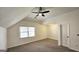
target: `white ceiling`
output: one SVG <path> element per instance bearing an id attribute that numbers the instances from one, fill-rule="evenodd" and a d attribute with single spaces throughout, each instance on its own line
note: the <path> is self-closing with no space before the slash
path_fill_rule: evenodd
<path id="1" fill-rule="evenodd" d="M 21 20 L 25 17 L 25 18 L 28 17 L 32 19 L 34 18 L 36 14 L 33 14 L 32 11 L 33 7 L 0 7 L 0 25 L 4 27 L 8 27 L 16 23 Z M 47 7 L 43 8 L 46 10 L 50 10 L 50 12 L 46 14 L 45 15 L 47 16 L 43 17 L 41 15 L 36 19 L 44 20 L 58 16 L 62 15 L 69 12 L 79 9 L 78 7 Z"/>
<path id="2" fill-rule="evenodd" d="M 28 15 L 29 15 L 29 14 L 32 9 L 33 8 L 26 7 L 28 8 L 20 7 L 0 7 L 0 25 L 4 27 L 8 27 L 16 23 L 21 20 Z"/>

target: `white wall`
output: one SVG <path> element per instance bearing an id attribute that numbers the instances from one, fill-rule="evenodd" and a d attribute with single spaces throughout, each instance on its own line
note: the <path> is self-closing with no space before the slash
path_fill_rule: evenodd
<path id="1" fill-rule="evenodd" d="M 48 24 L 47 27 L 47 37 L 51 39 L 58 40 L 58 24 Z"/>
<path id="2" fill-rule="evenodd" d="M 62 15 L 54 18 L 50 18 L 50 21 L 48 20 L 50 23 L 62 24 L 62 26 L 67 25 L 65 24 L 70 24 L 70 41 L 69 48 L 79 51 L 79 36 L 76 35 L 79 34 L 79 10 L 75 10 L 77 11 L 70 12 Z M 63 41 L 63 45 L 64 43 L 64 39 L 62 39 Z M 66 38 L 64 37 L 66 40 L 67 38 L 66 36 Z M 65 29 L 64 27 L 63 31 Z M 64 36 L 65 36 L 65 35 L 64 34 Z"/>
<path id="3" fill-rule="evenodd" d="M 27 21 L 27 19 L 26 19 L 24 20 L 23 20 L 16 24 L 12 26 L 7 29 L 8 31 L 8 48 L 20 45 L 24 44 L 35 41 L 47 38 L 47 32 L 46 34 L 47 30 L 46 32 L 46 26 L 42 24 L 37 23 L 32 21 Z M 31 26 L 36 28 L 36 36 L 34 37 L 21 39 L 20 37 L 19 28 L 21 26 L 25 26 L 28 27 L 26 26 L 30 27 L 28 26 L 32 27 Z"/>
<path id="4" fill-rule="evenodd" d="M 7 38 L 6 33 L 7 35 L 6 30 L 6 29 L 2 27 L 0 27 L 0 51 L 6 51 L 7 49 Z"/>

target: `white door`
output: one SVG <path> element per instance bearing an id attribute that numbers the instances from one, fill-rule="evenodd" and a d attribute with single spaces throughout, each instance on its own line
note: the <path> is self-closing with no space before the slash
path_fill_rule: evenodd
<path id="1" fill-rule="evenodd" d="M 70 24 L 63 24 L 62 27 L 62 45 L 66 47 L 69 47 L 70 45 Z"/>

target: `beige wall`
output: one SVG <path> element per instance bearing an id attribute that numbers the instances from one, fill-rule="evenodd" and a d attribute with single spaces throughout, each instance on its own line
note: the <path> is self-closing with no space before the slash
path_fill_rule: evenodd
<path id="1" fill-rule="evenodd" d="M 47 27 L 47 37 L 55 40 L 58 40 L 58 24 L 48 24 Z"/>
<path id="2" fill-rule="evenodd" d="M 7 29 L 8 33 L 7 31 L 8 35 L 8 48 L 20 45 L 24 44 L 35 41 L 47 38 L 49 38 L 57 40 L 58 38 L 58 28 L 57 30 L 58 26 L 57 24 L 40 24 L 40 21 L 39 23 L 31 21 L 29 21 L 25 19 L 26 20 L 23 20 L 16 24 L 12 26 Z M 20 38 L 19 27 L 22 26 L 29 26 L 27 27 L 31 26 L 29 27 L 35 27 L 36 29 L 36 36 L 31 38 L 26 38 L 22 39 Z"/>
<path id="3" fill-rule="evenodd" d="M 7 34 L 6 36 L 7 32 L 6 28 L 2 27 L 0 27 L 0 51 L 6 51 L 7 50 L 7 46 L 6 42 L 7 44 L 7 38 L 6 40 L 7 36 Z"/>
<path id="4" fill-rule="evenodd" d="M 39 24 L 35 22 L 29 21 L 28 22 L 26 18 L 25 20 L 23 20 L 16 24 L 11 27 L 10 27 L 6 30 L 8 30 L 8 42 L 7 40 L 8 44 L 8 48 L 20 45 L 25 44 L 30 42 L 39 40 L 47 38 L 47 32 L 46 34 L 47 30 L 46 32 L 46 26 L 42 24 Z M 34 37 L 21 39 L 19 33 L 20 35 L 19 30 L 20 25 L 21 26 L 26 26 L 30 27 L 28 26 L 32 27 L 31 26 L 36 28 L 36 36 Z"/>
<path id="5" fill-rule="evenodd" d="M 74 11 L 69 13 L 66 13 L 60 16 L 54 18 L 50 18 L 50 21 L 48 19 L 47 23 L 49 21 L 49 23 L 62 24 L 63 29 L 61 30 L 65 30 L 66 27 L 65 26 L 66 24 L 70 24 L 70 40 L 69 38 L 70 41 L 69 48 L 79 51 L 79 36 L 76 35 L 79 34 L 79 10 Z M 66 47 L 65 41 L 66 43 L 67 37 L 64 35 L 66 35 L 66 31 L 64 31 L 63 40 L 62 38 L 63 42 L 63 46 L 64 44 Z"/>

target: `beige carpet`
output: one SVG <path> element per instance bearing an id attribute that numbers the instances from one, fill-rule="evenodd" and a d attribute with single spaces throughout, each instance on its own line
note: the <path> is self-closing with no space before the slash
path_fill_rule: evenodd
<path id="1" fill-rule="evenodd" d="M 11 48 L 8 49 L 8 52 L 76 52 L 65 47 L 59 47 L 57 41 L 52 39 L 45 39 L 43 40 L 42 40 L 34 42 L 27 44 L 26 44 L 19 46 Z"/>

